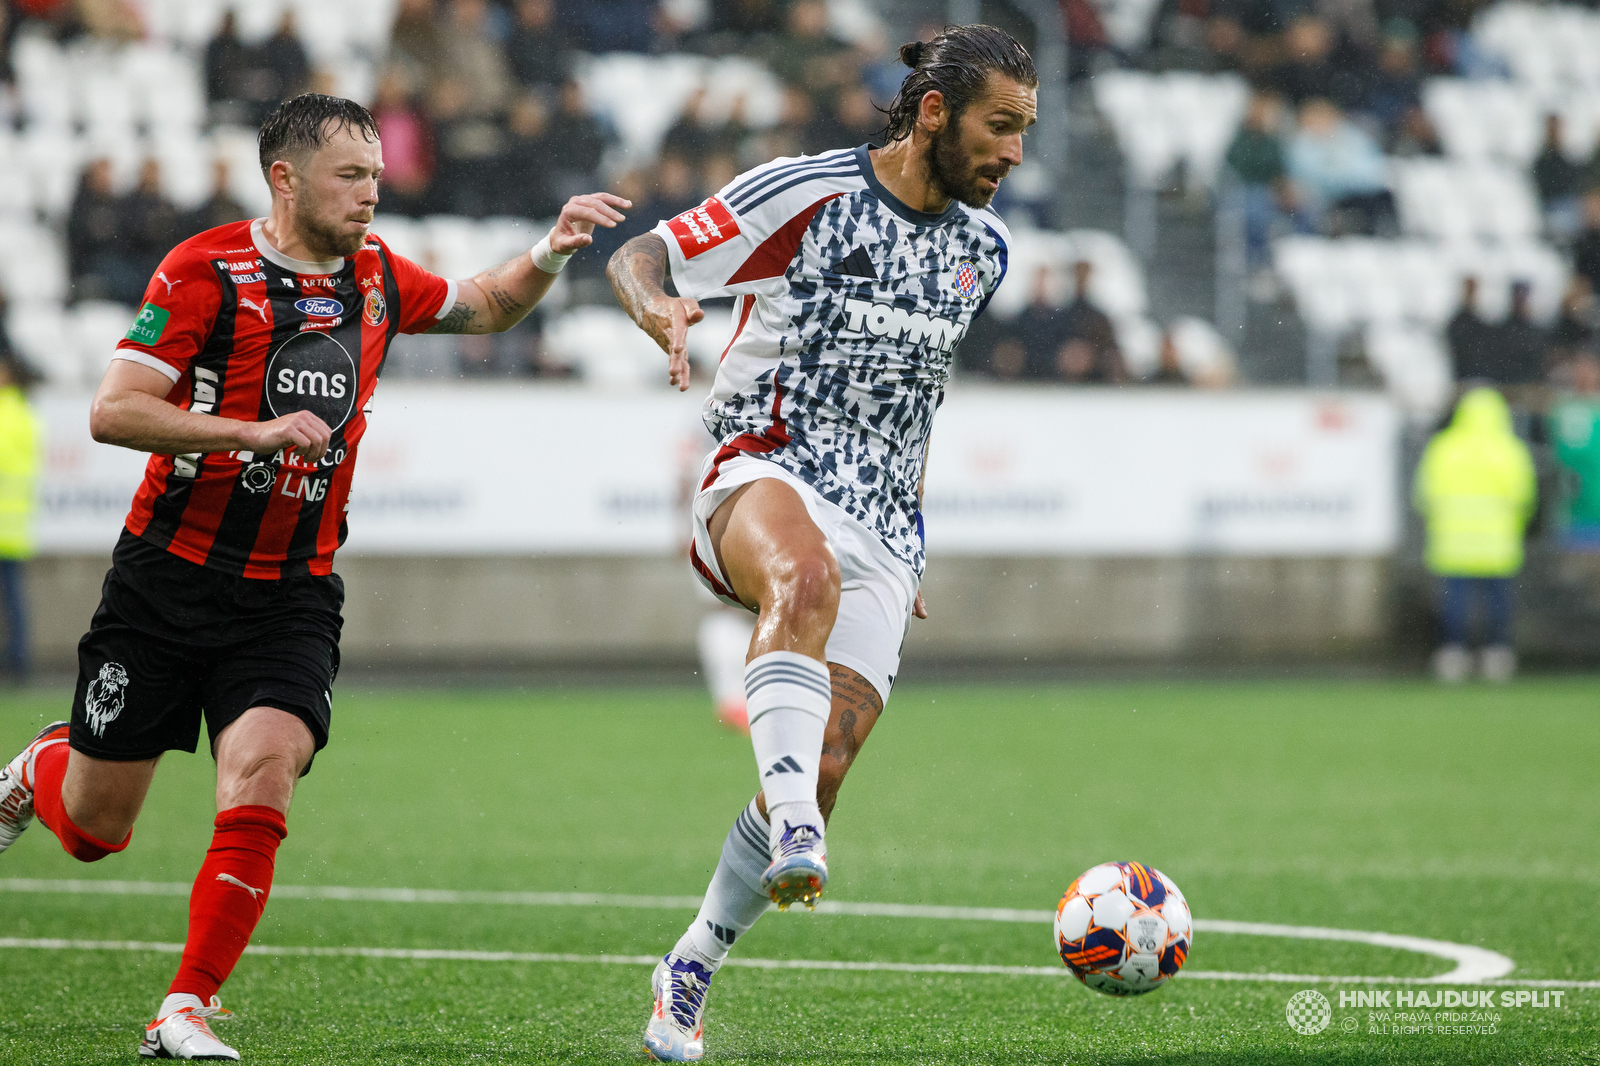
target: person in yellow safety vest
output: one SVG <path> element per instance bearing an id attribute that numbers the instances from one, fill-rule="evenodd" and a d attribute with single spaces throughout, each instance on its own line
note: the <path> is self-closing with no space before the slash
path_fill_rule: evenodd
<path id="1" fill-rule="evenodd" d="M 32 520 L 35 507 L 35 485 L 39 467 L 42 436 L 39 424 L 28 403 L 23 389 L 33 383 L 36 375 L 9 352 L 0 351 L 0 613 L 3 617 L 6 635 L 4 669 L 13 679 L 22 680 L 29 674 L 28 630 L 22 583 L 22 563 L 33 553 Z"/>
<path id="2" fill-rule="evenodd" d="M 1483 598 L 1487 609 L 1488 635 L 1480 656 L 1480 672 L 1489 680 L 1508 680 L 1516 671 L 1516 657 L 1511 645 L 1512 579 L 1522 569 L 1524 532 L 1537 502 L 1536 478 L 1532 458 L 1526 445 L 1513 434 L 1509 405 L 1497 391 L 1482 387 L 1469 390 L 1459 401 L 1450 425 L 1435 435 L 1425 449 L 1414 483 L 1414 502 L 1427 524 L 1426 565 L 1440 580 L 1441 644 L 1434 658 L 1434 671 L 1442 681 L 1463 681 L 1473 665 L 1467 647 L 1474 599 Z"/>

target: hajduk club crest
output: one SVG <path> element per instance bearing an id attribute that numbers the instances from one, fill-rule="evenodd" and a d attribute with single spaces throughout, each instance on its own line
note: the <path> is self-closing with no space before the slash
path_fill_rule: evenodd
<path id="1" fill-rule="evenodd" d="M 955 275 L 955 287 L 961 299 L 971 299 L 980 293 L 980 280 L 976 265 L 972 260 L 964 260 L 958 265 Z"/>

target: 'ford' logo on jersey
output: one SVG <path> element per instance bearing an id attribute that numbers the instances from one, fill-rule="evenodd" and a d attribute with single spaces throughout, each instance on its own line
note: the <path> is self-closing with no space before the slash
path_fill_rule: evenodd
<path id="1" fill-rule="evenodd" d="M 310 316 L 323 317 L 332 317 L 342 315 L 344 310 L 342 303 L 336 300 L 318 297 L 297 300 L 294 306 L 300 311 Z"/>

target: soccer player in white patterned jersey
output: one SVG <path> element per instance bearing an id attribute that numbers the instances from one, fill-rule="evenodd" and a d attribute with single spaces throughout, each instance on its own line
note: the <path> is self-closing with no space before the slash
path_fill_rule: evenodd
<path id="1" fill-rule="evenodd" d="M 693 500 L 691 563 L 700 579 L 721 599 L 758 614 L 744 674 L 748 717 L 761 789 L 730 830 L 699 915 L 652 975 L 655 1006 L 645 1034 L 646 1049 L 659 1060 L 690 1061 L 703 1055 L 703 1018 L 710 981 L 732 946 L 771 903 L 813 905 L 828 881 L 823 831 L 843 778 L 887 701 L 911 616 L 927 617 L 918 591 L 924 562 L 919 505 L 933 415 L 943 398 L 955 347 L 1006 275 L 1008 233 L 987 207 L 1006 173 L 1023 160 L 1022 133 L 1035 119 L 1037 79 L 1030 56 L 1012 37 L 990 26 L 949 26 L 930 42 L 905 45 L 900 56 L 911 69 L 888 113 L 885 143 L 772 162 L 742 175 L 697 208 L 665 221 L 619 250 L 607 269 L 621 306 L 668 353 L 671 382 L 687 389 L 686 331 L 703 317 L 698 298 L 733 295 L 735 333 L 721 360 L 704 418 L 721 445 L 705 462 Z M 664 291 L 668 267 L 678 295 Z"/>

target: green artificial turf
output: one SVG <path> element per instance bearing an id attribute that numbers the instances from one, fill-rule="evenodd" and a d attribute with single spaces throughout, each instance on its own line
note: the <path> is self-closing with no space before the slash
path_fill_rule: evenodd
<path id="1" fill-rule="evenodd" d="M 897 694 L 844 788 L 829 836 L 830 900 L 1050 909 L 1074 875 L 1102 860 L 1140 859 L 1182 886 L 1197 917 L 1380 931 L 1482 945 L 1515 959 L 1514 979 L 1600 980 L 1600 806 L 1593 798 L 1600 744 L 1600 682 L 1566 678 L 1453 689 L 1403 682 L 1134 683 L 1075 686 L 907 686 Z M 730 821 L 756 785 L 749 743 L 716 727 L 703 694 L 691 689 L 577 689 L 484 692 L 372 690 L 348 683 L 336 697 L 333 741 L 300 787 L 275 884 L 697 896 L 703 889 Z M 1116 1001 L 1062 977 L 728 968 L 718 976 L 706 1022 L 707 1061 L 1058 1063 L 1600 1063 L 1600 989 L 1566 989 L 1561 1008 L 1500 1008 L 1494 1034 L 1377 1034 L 1366 1011 L 1338 1005 L 1338 991 L 1407 985 L 1315 985 L 1334 1001 L 1333 1026 L 1307 1037 L 1285 1024 L 1284 1004 L 1305 985 L 1180 978 L 1145 998 Z M 639 1061 L 650 974 L 646 966 L 247 955 L 222 994 L 239 1015 L 218 1031 L 255 1063 Z M 259 945 L 660 955 L 692 917 L 689 909 L 333 901 L 274 897 L 254 938 Z M 171 953 L 0 948 L 0 1063 L 128 1062 L 177 962 Z M 1047 924 L 772 913 L 739 943 L 735 957 L 1056 966 Z M 83 867 L 36 826 L 0 859 L 0 878 L 191 881 L 210 837 L 212 765 L 206 756 L 168 755 L 127 853 Z M 183 896 L 0 892 L 0 937 L 181 942 L 187 919 Z M 1450 969 L 1442 958 L 1354 943 L 1199 933 L 1186 970 L 1420 977 Z M 8 755 L 66 705 L 66 694 L 0 693 L 0 746 Z"/>

